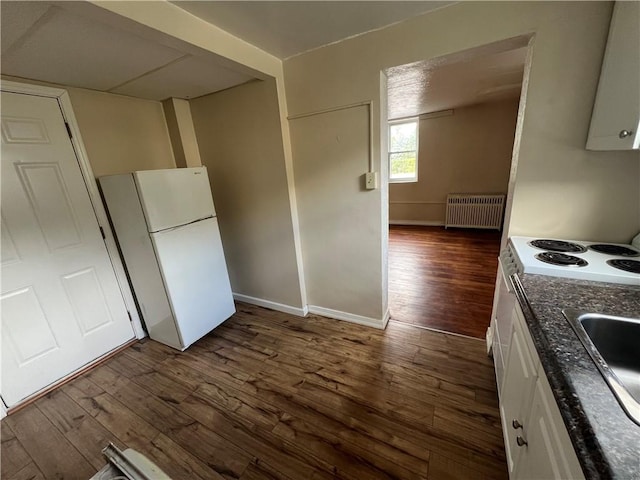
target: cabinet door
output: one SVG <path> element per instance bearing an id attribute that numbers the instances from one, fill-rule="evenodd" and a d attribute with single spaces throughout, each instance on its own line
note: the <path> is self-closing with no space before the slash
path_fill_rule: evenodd
<path id="1" fill-rule="evenodd" d="M 628 1 L 619 1 L 615 4 L 604 58 L 586 147 L 590 150 L 623 150 L 638 149 L 640 145 L 639 123 L 640 119 L 640 53 L 640 2 Z"/>
<path id="2" fill-rule="evenodd" d="M 512 474 L 517 464 L 521 449 L 517 443 L 517 437 L 523 435 L 522 428 L 515 428 L 512 423 L 516 421 L 520 424 L 525 424 L 530 402 L 536 379 L 536 368 L 527 346 L 517 314 L 517 305 L 513 311 L 513 327 L 510 347 L 507 359 L 500 408 L 507 460 L 510 474 Z"/>
<path id="3" fill-rule="evenodd" d="M 520 456 L 515 478 L 525 480 L 536 480 L 543 479 L 548 480 L 585 479 L 582 471 L 549 386 L 545 378 L 540 377 L 537 381 L 529 418 L 525 428 L 524 437 L 527 443 L 521 447 L 522 452 Z"/>

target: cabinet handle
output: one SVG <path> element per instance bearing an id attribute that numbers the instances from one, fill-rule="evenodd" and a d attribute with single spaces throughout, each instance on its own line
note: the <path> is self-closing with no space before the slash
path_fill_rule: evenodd
<path id="1" fill-rule="evenodd" d="M 521 436 L 517 436 L 516 441 L 517 445 L 520 447 L 527 445 L 528 445 L 528 442 Z"/>
<path id="2" fill-rule="evenodd" d="M 623 139 L 632 135 L 633 133 L 634 132 L 624 129 L 619 132 L 619 138 L 622 139 Z"/>
<path id="3" fill-rule="evenodd" d="M 523 428 L 523 425 L 516 419 L 515 418 L 512 422 L 512 427 L 515 429 Z"/>

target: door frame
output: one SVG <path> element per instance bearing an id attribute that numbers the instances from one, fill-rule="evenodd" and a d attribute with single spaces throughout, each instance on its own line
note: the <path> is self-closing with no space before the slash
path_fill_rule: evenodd
<path id="1" fill-rule="evenodd" d="M 0 91 L 5 92 L 31 95 L 56 99 L 64 120 L 67 124 L 71 133 L 70 139 L 89 197 L 97 222 L 104 232 L 106 249 L 121 293 L 127 310 L 129 314 L 134 332 L 137 339 L 143 338 L 147 335 L 142 325 L 131 288 L 122 262 L 111 226 L 106 213 L 83 141 L 68 92 L 64 89 L 31 84 L 26 84 L 10 81 L 0 80 Z M 0 419 L 3 414 L 0 410 Z"/>

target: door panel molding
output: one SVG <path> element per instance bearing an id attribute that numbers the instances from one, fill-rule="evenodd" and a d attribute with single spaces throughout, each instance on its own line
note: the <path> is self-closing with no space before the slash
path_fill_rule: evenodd
<path id="1" fill-rule="evenodd" d="M 2 332 L 9 340 L 9 344 L 13 348 L 19 365 L 23 366 L 32 361 L 60 348 L 58 341 L 40 301 L 32 285 L 30 285 L 7 293 L 1 296 L 1 300 L 3 313 Z M 36 336 L 30 337 L 28 342 L 19 343 L 19 338 L 12 331 L 12 325 L 8 324 L 9 318 L 21 318 L 21 328 L 31 331 L 37 330 L 41 334 L 40 339 Z M 8 314 L 12 309 L 22 314 Z M 48 334 L 45 339 L 41 336 L 44 332 Z"/>
<path id="2" fill-rule="evenodd" d="M 5 142 L 9 144 L 14 143 L 41 144 L 49 143 L 49 137 L 43 121 L 39 119 L 34 119 L 19 117 L 5 117 L 2 121 L 2 135 Z"/>
<path id="3" fill-rule="evenodd" d="M 0 91 L 32 95 L 57 99 L 63 117 L 69 128 L 71 135 L 71 141 L 89 196 L 95 214 L 99 224 L 104 231 L 106 248 L 118 282 L 126 307 L 130 314 L 136 337 L 140 339 L 146 336 L 136 306 L 133 295 L 126 276 L 125 270 L 119 255 L 113 232 L 110 225 L 86 151 L 68 92 L 64 89 L 0 80 Z"/>
<path id="4" fill-rule="evenodd" d="M 27 162 L 16 165 L 16 167 L 23 190 L 35 213 L 40 230 L 51 252 L 57 249 L 79 245 L 82 241 L 81 235 L 76 215 L 69 197 L 68 189 L 58 164 L 43 162 Z M 34 188 L 34 184 L 36 185 L 46 183 L 57 186 L 57 192 L 47 192 L 46 198 L 40 198 L 37 194 L 45 189 Z M 55 212 L 52 210 L 58 205 L 66 207 Z M 66 232 L 70 234 L 65 238 L 60 235 Z M 50 196 L 53 195 L 59 197 L 58 201 Z"/>

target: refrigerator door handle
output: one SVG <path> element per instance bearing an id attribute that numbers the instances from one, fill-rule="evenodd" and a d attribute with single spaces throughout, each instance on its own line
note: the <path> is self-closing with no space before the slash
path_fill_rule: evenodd
<path id="1" fill-rule="evenodd" d="M 173 231 L 174 230 L 193 224 L 198 223 L 198 222 L 212 218 L 214 218 L 213 216 L 209 215 L 189 222 L 184 224 L 179 225 L 163 229 L 149 232 L 150 233 L 154 233 L 154 234 Z"/>

